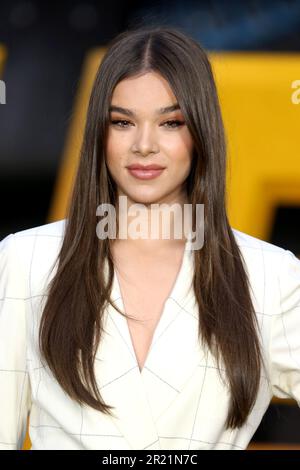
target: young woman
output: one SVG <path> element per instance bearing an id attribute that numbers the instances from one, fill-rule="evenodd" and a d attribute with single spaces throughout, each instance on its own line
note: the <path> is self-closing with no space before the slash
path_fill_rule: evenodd
<path id="1" fill-rule="evenodd" d="M 77 177 L 66 219 L 10 234 L 1 241 L 0 342 L 0 449 L 22 449 L 29 412 L 32 449 L 246 449 L 273 396 L 300 398 L 300 262 L 292 252 L 231 228 L 227 219 L 225 183 L 226 151 L 224 132 L 213 74 L 206 54 L 200 45 L 181 31 L 170 27 L 144 27 L 123 32 L 112 41 L 99 68 L 91 94 Z M 162 222 L 157 225 L 159 237 L 149 237 L 149 224 L 144 238 L 104 236 L 98 224 L 101 203 L 116 209 L 116 228 L 111 215 L 109 233 L 130 227 L 133 220 L 129 208 L 144 206 L 143 222 L 149 222 L 153 203 L 167 208 L 174 204 L 180 209 L 170 225 L 179 227 L 183 221 L 178 216 L 188 204 L 192 209 L 192 225 L 179 237 L 164 238 Z M 197 223 L 197 205 L 204 205 L 205 224 Z M 204 242 L 194 250 L 190 234 L 201 240 L 204 227 Z M 157 165 L 158 170 L 134 169 L 133 165 Z M 127 201 L 127 209 L 119 212 L 121 197 Z"/>

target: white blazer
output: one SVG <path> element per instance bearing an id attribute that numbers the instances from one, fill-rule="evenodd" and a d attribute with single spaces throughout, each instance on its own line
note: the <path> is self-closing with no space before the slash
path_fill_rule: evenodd
<path id="1" fill-rule="evenodd" d="M 38 327 L 45 299 L 45 288 L 55 271 L 47 276 L 61 245 L 66 218 L 60 221 L 9 234 L 0 243 L 0 449 L 21 449 L 26 431 L 27 417 L 30 413 L 29 433 L 33 449 L 145 449 L 149 450 L 170 449 L 245 449 L 259 425 L 273 395 L 283 398 L 294 398 L 300 405 L 300 261 L 292 252 L 234 229 L 233 231 L 246 263 L 250 278 L 253 299 L 260 327 L 263 349 L 268 365 L 267 376 L 262 369 L 261 382 L 257 401 L 244 426 L 233 431 L 224 428 L 230 396 L 218 373 L 214 358 L 197 340 L 198 320 L 197 307 L 191 285 L 193 267 L 192 254 L 187 243 L 182 264 L 172 291 L 166 302 L 143 369 L 139 370 L 126 319 L 110 306 L 106 310 L 104 319 L 105 334 L 98 348 L 95 364 L 95 372 L 100 391 L 106 403 L 114 406 L 115 417 L 110 417 L 87 406 L 81 406 L 68 397 L 56 381 L 47 366 L 41 362 L 38 350 Z M 113 284 L 112 298 L 119 307 L 124 308 L 116 275 Z"/>

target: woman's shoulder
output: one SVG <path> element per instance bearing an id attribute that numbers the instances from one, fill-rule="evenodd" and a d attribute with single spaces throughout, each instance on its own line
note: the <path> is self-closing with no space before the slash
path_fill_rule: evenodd
<path id="1" fill-rule="evenodd" d="M 245 262 L 252 283 L 261 289 L 266 290 L 268 285 L 271 285 L 273 292 L 274 290 L 274 285 L 276 285 L 279 277 L 283 275 L 282 269 L 283 263 L 287 255 L 291 256 L 300 267 L 300 260 L 291 252 L 281 246 L 271 243 L 249 234 L 236 229 L 232 228 L 237 244 Z"/>
<path id="2" fill-rule="evenodd" d="M 15 284 L 16 276 L 21 276 L 26 285 L 30 285 L 31 294 L 38 290 L 43 289 L 46 279 L 55 263 L 63 240 L 66 219 L 62 219 L 57 221 L 29 228 L 12 233 L 8 235 L 0 241 L 0 259 L 2 275 L 6 272 L 6 281 Z"/>
<path id="3" fill-rule="evenodd" d="M 56 221 L 37 226 L 32 227 L 22 230 L 13 233 L 16 239 L 26 243 L 41 237 L 45 239 L 54 237 L 57 238 L 61 238 L 63 237 L 66 221 L 66 219 L 63 219 Z"/>
<path id="4" fill-rule="evenodd" d="M 7 236 L 3 241 L 3 242 L 7 239 L 13 238 L 12 243 L 15 245 L 18 256 L 22 259 L 25 264 L 32 263 L 35 258 L 41 260 L 47 260 L 51 261 L 51 254 L 56 256 L 56 252 L 59 248 L 62 242 L 65 228 L 66 219 L 62 219 L 57 221 L 33 227 L 18 231 Z"/>
<path id="5" fill-rule="evenodd" d="M 284 248 L 275 244 L 271 243 L 242 231 L 236 229 L 232 227 L 232 231 L 235 237 L 237 243 L 241 249 L 248 250 L 252 250 L 253 255 L 255 251 L 262 252 L 268 252 L 272 253 L 276 255 L 282 255 L 285 250 Z"/>
<path id="6" fill-rule="evenodd" d="M 252 265 L 256 272 L 260 266 L 264 270 L 269 268 L 273 269 L 280 266 L 282 260 L 288 250 L 281 246 L 271 243 L 242 231 L 232 228 L 233 233 L 238 246 L 247 264 Z"/>
<path id="7" fill-rule="evenodd" d="M 267 299 L 272 299 L 272 315 L 295 309 L 295 311 L 300 320 L 299 312 L 300 300 L 300 259 L 290 250 L 249 235 L 249 234 L 233 229 L 236 240 L 245 261 L 249 273 L 252 286 L 257 296 L 261 301 L 262 308 L 266 307 Z"/>

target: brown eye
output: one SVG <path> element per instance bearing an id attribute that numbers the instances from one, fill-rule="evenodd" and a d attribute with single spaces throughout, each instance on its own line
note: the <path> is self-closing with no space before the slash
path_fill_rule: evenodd
<path id="1" fill-rule="evenodd" d="M 167 127 L 175 128 L 179 127 L 185 123 L 183 121 L 175 120 L 170 120 L 166 122 L 165 121 L 164 125 L 167 124 L 169 125 Z M 172 125 L 175 124 L 175 126 Z"/>
<path id="2" fill-rule="evenodd" d="M 179 127 L 184 124 L 184 122 L 179 120 L 169 120 L 164 123 L 163 126 L 167 125 L 167 127 L 171 128 L 175 128 Z M 126 128 L 129 126 L 126 124 L 130 124 L 130 122 L 126 120 L 112 120 L 109 122 L 114 125 L 121 128 Z"/>
<path id="3" fill-rule="evenodd" d="M 128 127 L 127 126 L 123 124 L 125 123 L 129 123 L 129 121 L 123 120 L 111 120 L 111 124 L 115 125 L 122 128 L 124 127 Z M 122 125 L 119 125 L 119 123 L 122 123 Z"/>

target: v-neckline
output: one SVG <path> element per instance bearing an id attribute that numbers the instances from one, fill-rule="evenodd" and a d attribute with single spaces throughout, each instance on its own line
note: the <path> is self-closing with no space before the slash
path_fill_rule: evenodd
<path id="1" fill-rule="evenodd" d="M 125 337 L 123 338 L 128 346 L 138 372 L 141 377 L 143 376 L 144 372 L 147 368 L 149 361 L 149 357 L 154 346 L 159 336 L 170 323 L 174 308 L 174 303 L 180 306 L 180 301 L 183 300 L 187 292 L 187 283 L 192 280 L 191 275 L 192 271 L 191 270 L 192 266 L 191 262 L 192 252 L 190 248 L 191 241 L 188 237 L 185 243 L 180 267 L 170 292 L 164 303 L 161 315 L 154 330 L 151 342 L 142 369 L 140 369 L 130 332 L 128 320 L 117 312 L 118 317 L 122 327 Z M 118 277 L 116 267 L 114 267 L 113 294 L 114 302 L 118 301 L 118 307 L 124 314 L 125 312 L 124 302 Z"/>

